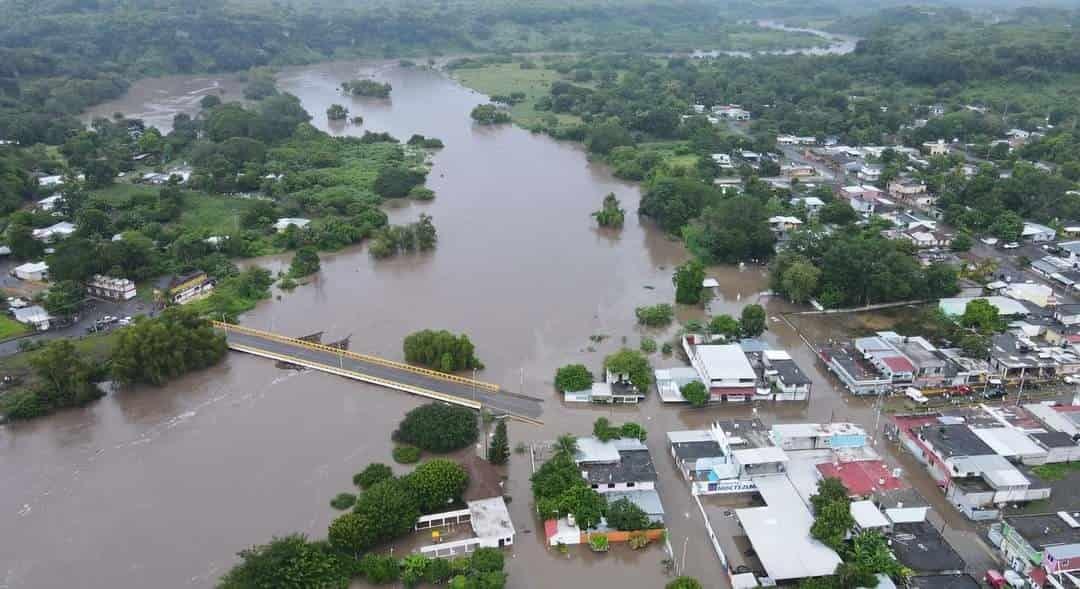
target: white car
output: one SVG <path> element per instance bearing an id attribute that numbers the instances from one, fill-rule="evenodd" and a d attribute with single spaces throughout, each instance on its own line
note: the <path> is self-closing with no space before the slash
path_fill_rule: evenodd
<path id="1" fill-rule="evenodd" d="M 998 243 L 998 239 L 993 237 L 986 237 L 979 240 L 983 243 L 990 246 L 996 245 Z"/>
<path id="2" fill-rule="evenodd" d="M 1020 247 L 1019 243 L 1013 242 L 1009 242 L 1002 246 L 1004 250 L 1005 249 L 1016 249 Z"/>
<path id="3" fill-rule="evenodd" d="M 1063 381 L 1067 384 L 1080 384 L 1080 376 L 1067 375 L 1063 377 Z"/>

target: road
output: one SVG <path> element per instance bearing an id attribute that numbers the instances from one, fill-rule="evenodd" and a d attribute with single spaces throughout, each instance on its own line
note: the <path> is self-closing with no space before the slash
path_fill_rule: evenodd
<path id="1" fill-rule="evenodd" d="M 354 356 L 308 347 L 298 343 L 276 340 L 236 331 L 228 330 L 227 335 L 230 346 L 237 345 L 279 355 L 303 360 L 331 368 L 338 368 L 378 378 L 482 403 L 485 408 L 494 413 L 504 413 L 538 420 L 542 413 L 541 399 L 501 390 L 495 391 L 463 382 L 459 382 L 374 362 L 365 361 Z"/>

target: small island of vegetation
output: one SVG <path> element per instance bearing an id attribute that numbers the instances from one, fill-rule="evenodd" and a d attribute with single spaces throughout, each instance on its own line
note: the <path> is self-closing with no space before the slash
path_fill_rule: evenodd
<path id="1" fill-rule="evenodd" d="M 390 96 L 393 87 L 388 83 L 382 83 L 367 79 L 361 79 L 342 82 L 341 87 L 343 91 L 354 96 L 359 96 L 379 98 L 386 98 Z"/>

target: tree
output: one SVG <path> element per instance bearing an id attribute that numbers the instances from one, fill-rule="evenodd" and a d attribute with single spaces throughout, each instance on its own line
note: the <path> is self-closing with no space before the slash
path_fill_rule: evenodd
<path id="1" fill-rule="evenodd" d="M 239 553 L 241 561 L 224 575 L 218 585 L 219 589 L 301 589 L 315 587 L 330 589 L 344 589 L 350 582 L 345 564 L 325 544 L 309 542 L 301 533 L 273 539 L 267 544 L 255 546 Z"/>
<path id="2" fill-rule="evenodd" d="M 608 526 L 613 527 L 617 530 L 624 531 L 634 531 L 646 529 L 650 526 L 651 522 L 644 510 L 628 499 L 624 497 L 609 504 L 607 510 L 606 519 Z"/>
<path id="3" fill-rule="evenodd" d="M 674 316 L 674 310 L 672 306 L 668 304 L 663 303 L 650 306 L 638 307 L 634 311 L 639 324 L 651 327 L 661 327 L 670 324 Z"/>
<path id="4" fill-rule="evenodd" d="M 474 107 L 470 114 L 471 118 L 478 123 L 482 125 L 492 125 L 509 123 L 511 119 L 509 114 L 501 110 L 495 104 L 484 104 Z"/>
<path id="5" fill-rule="evenodd" d="M 508 461 L 510 453 L 506 422 L 505 420 L 500 420 L 496 426 L 495 432 L 490 444 L 488 451 L 488 460 L 491 464 L 500 465 L 504 464 Z"/>
<path id="6" fill-rule="evenodd" d="M 160 385 L 189 371 L 206 368 L 219 362 L 225 355 L 227 348 L 224 336 L 216 333 L 207 319 L 200 317 L 194 309 L 186 307 L 171 307 L 155 318 L 139 317 L 132 326 L 121 331 L 110 358 L 112 376 L 115 381 L 126 384 L 138 382 Z"/>
<path id="7" fill-rule="evenodd" d="M 397 442 L 411 444 L 428 451 L 444 453 L 460 449 L 473 444 L 479 435 L 476 415 L 471 409 L 437 403 L 431 403 L 409 411 L 394 433 L 392 438 Z"/>
<path id="8" fill-rule="evenodd" d="M 563 366 L 557 370 L 554 381 L 554 385 L 557 391 L 561 392 L 574 391 L 581 391 L 589 389 L 594 381 L 594 377 L 585 365 L 581 364 L 572 364 Z"/>
<path id="9" fill-rule="evenodd" d="M 486 548 L 479 548 L 473 552 L 470 558 L 470 566 L 471 570 L 481 573 L 502 571 L 504 567 L 504 555 L 502 551 L 496 548 L 484 547 Z"/>
<path id="10" fill-rule="evenodd" d="M 992 305 L 987 299 L 975 299 L 967 303 L 963 314 L 959 320 L 962 326 L 974 328 L 981 333 L 986 334 L 995 333 L 1003 330 L 1005 325 L 1004 320 L 999 316 L 999 312 L 996 306 Z"/>
<path id="11" fill-rule="evenodd" d="M 638 440 L 644 442 L 647 436 L 647 432 L 644 427 L 637 423 L 633 422 L 626 422 L 619 429 L 619 436 L 625 438 L 633 438 Z"/>
<path id="12" fill-rule="evenodd" d="M 788 266 L 781 277 L 781 283 L 784 292 L 792 302 L 804 303 L 810 299 L 817 290 L 821 274 L 819 269 L 806 260 L 799 260 Z"/>
<path id="13" fill-rule="evenodd" d="M 375 545 L 379 542 L 378 532 L 373 523 L 358 513 L 350 512 L 340 516 L 331 523 L 328 529 L 328 542 L 336 549 L 342 552 L 356 557 Z"/>
<path id="14" fill-rule="evenodd" d="M 413 472 L 406 476 L 403 480 L 416 496 L 421 513 L 431 513 L 444 509 L 449 504 L 460 502 L 461 497 L 469 482 L 469 476 L 463 467 L 456 462 L 445 459 L 435 459 L 419 465 Z"/>
<path id="15" fill-rule="evenodd" d="M 612 425 L 606 417 L 600 417 L 595 420 L 593 428 L 593 436 L 601 442 L 606 442 L 620 438 L 620 429 Z"/>
<path id="16" fill-rule="evenodd" d="M 956 252 L 968 252 L 974 244 L 973 240 L 968 233 L 961 232 L 954 236 L 950 244 L 951 251 Z"/>
<path id="17" fill-rule="evenodd" d="M 741 330 L 739 321 L 729 315 L 723 314 L 712 318 L 708 327 L 711 334 L 723 336 L 728 341 L 734 340 L 738 338 Z"/>
<path id="18" fill-rule="evenodd" d="M 834 199 L 821 208 L 818 215 L 819 221 L 826 224 L 833 224 L 842 226 L 851 224 L 858 220 L 859 216 L 847 200 L 838 199 Z"/>
<path id="19" fill-rule="evenodd" d="M 702 589 L 702 585 L 694 578 L 686 576 L 680 576 L 669 582 L 665 587 L 665 589 Z"/>
<path id="20" fill-rule="evenodd" d="M 80 283 L 70 280 L 53 283 L 44 297 L 44 307 L 50 314 L 66 318 L 70 318 L 77 313 L 85 296 L 85 290 Z"/>
<path id="21" fill-rule="evenodd" d="M 673 276 L 673 282 L 676 288 L 675 299 L 677 303 L 691 305 L 701 303 L 705 274 L 704 265 L 696 259 L 692 259 L 677 267 Z"/>
<path id="22" fill-rule="evenodd" d="M 1023 218 L 1011 211 L 1005 211 L 998 215 L 990 228 L 990 232 L 997 236 L 1002 240 L 1008 242 L 1015 242 L 1020 240 L 1023 229 Z"/>
<path id="23" fill-rule="evenodd" d="M 365 520 L 365 525 L 370 526 L 370 533 L 377 543 L 387 541 L 411 532 L 420 514 L 419 503 L 413 489 L 402 480 L 393 478 L 377 483 L 360 495 L 354 508 L 354 512 Z"/>
<path id="24" fill-rule="evenodd" d="M 297 250 L 290 264 L 289 277 L 298 278 L 310 275 L 319 271 L 321 266 L 319 257 L 315 248 L 311 246 L 303 246 Z"/>
<path id="25" fill-rule="evenodd" d="M 839 479 L 833 477 L 829 477 L 818 482 L 818 493 L 811 497 L 811 502 L 814 508 L 815 520 L 811 528 L 811 535 L 831 548 L 837 551 L 841 551 L 846 535 L 854 525 L 854 520 L 850 512 L 850 501 L 847 490 Z"/>
<path id="26" fill-rule="evenodd" d="M 389 97 L 392 90 L 391 84 L 387 83 L 381 83 L 374 80 L 366 79 L 359 79 L 341 83 L 342 90 L 355 96 L 360 96 L 381 98 L 385 98 Z"/>
<path id="27" fill-rule="evenodd" d="M 397 580 L 401 574 L 401 566 L 397 558 L 391 555 L 381 555 L 373 553 L 367 553 L 361 559 L 358 567 L 360 572 L 370 584 L 378 585 L 391 583 Z"/>
<path id="28" fill-rule="evenodd" d="M 702 407 L 709 401 L 709 395 L 708 391 L 703 383 L 699 381 L 693 381 L 682 386 L 680 391 L 685 399 L 694 407 Z"/>
<path id="29" fill-rule="evenodd" d="M 204 110 L 208 110 L 217 106 L 221 104 L 222 102 L 219 96 L 211 94 L 209 94 L 202 97 L 199 102 L 200 108 Z"/>
<path id="30" fill-rule="evenodd" d="M 626 377 L 640 391 L 645 393 L 652 382 L 652 371 L 647 358 L 638 351 L 627 348 L 623 348 L 618 351 L 606 357 L 604 363 L 604 367 L 619 378 Z"/>
<path id="31" fill-rule="evenodd" d="M 94 369 L 84 360 L 70 340 L 58 339 L 49 342 L 42 350 L 31 356 L 30 362 L 38 381 L 31 389 L 10 403 L 5 403 L 5 414 L 12 419 L 25 419 L 40 416 L 59 408 L 82 405 L 101 397 L 103 393 L 94 383 Z"/>
<path id="32" fill-rule="evenodd" d="M 343 120 L 347 119 L 349 115 L 349 110 L 345 107 L 339 104 L 333 104 L 327 108 L 326 114 L 328 119 L 332 121 Z"/>
<path id="33" fill-rule="evenodd" d="M 379 482 L 393 477 L 393 472 L 390 466 L 380 463 L 371 463 L 353 477 L 353 484 L 363 489 L 367 489 Z"/>
<path id="34" fill-rule="evenodd" d="M 384 198 L 405 198 L 414 187 L 424 183 L 426 176 L 424 172 L 400 166 L 391 166 L 380 169 L 373 185 L 374 192 Z"/>
<path id="35" fill-rule="evenodd" d="M 606 499 L 596 491 L 583 484 L 573 486 L 560 494 L 556 501 L 560 513 L 568 513 L 574 515 L 575 523 L 582 529 L 594 528 L 599 525 L 606 507 Z"/>
<path id="36" fill-rule="evenodd" d="M 463 334 L 456 336 L 447 331 L 425 330 L 413 333 L 406 337 L 403 343 L 403 350 L 406 361 L 439 370 L 447 373 L 467 369 L 481 369 L 483 365 L 475 354 L 475 348 L 467 336 Z"/>
<path id="37" fill-rule="evenodd" d="M 761 199 L 748 195 L 741 195 L 725 199 L 705 208 L 699 218 L 683 229 L 683 237 L 689 250 L 704 261 L 734 263 L 748 261 L 764 261 L 771 257 L 774 251 L 775 235 L 769 230 L 767 222 L 768 213 Z"/>
<path id="38" fill-rule="evenodd" d="M 567 434 L 559 436 L 556 440 L 554 450 L 555 455 L 572 458 L 577 454 L 578 450 L 577 440 L 574 436 Z"/>
<path id="39" fill-rule="evenodd" d="M 620 228 L 624 225 L 625 212 L 620 206 L 620 204 L 614 193 L 610 193 L 604 197 L 602 209 L 591 214 L 596 219 L 599 226 L 604 227 Z"/>
<path id="40" fill-rule="evenodd" d="M 741 314 L 739 322 L 740 326 L 740 331 L 743 337 L 751 338 L 760 336 L 767 329 L 766 320 L 766 313 L 763 307 L 757 304 L 751 304 L 743 308 Z"/>

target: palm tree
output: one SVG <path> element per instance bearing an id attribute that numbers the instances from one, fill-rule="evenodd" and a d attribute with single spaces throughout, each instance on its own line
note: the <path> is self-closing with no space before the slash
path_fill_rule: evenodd
<path id="1" fill-rule="evenodd" d="M 562 456 L 568 458 L 573 459 L 578 451 L 578 446 L 576 437 L 569 434 L 564 434 L 557 438 L 554 446 L 555 456 Z"/>

